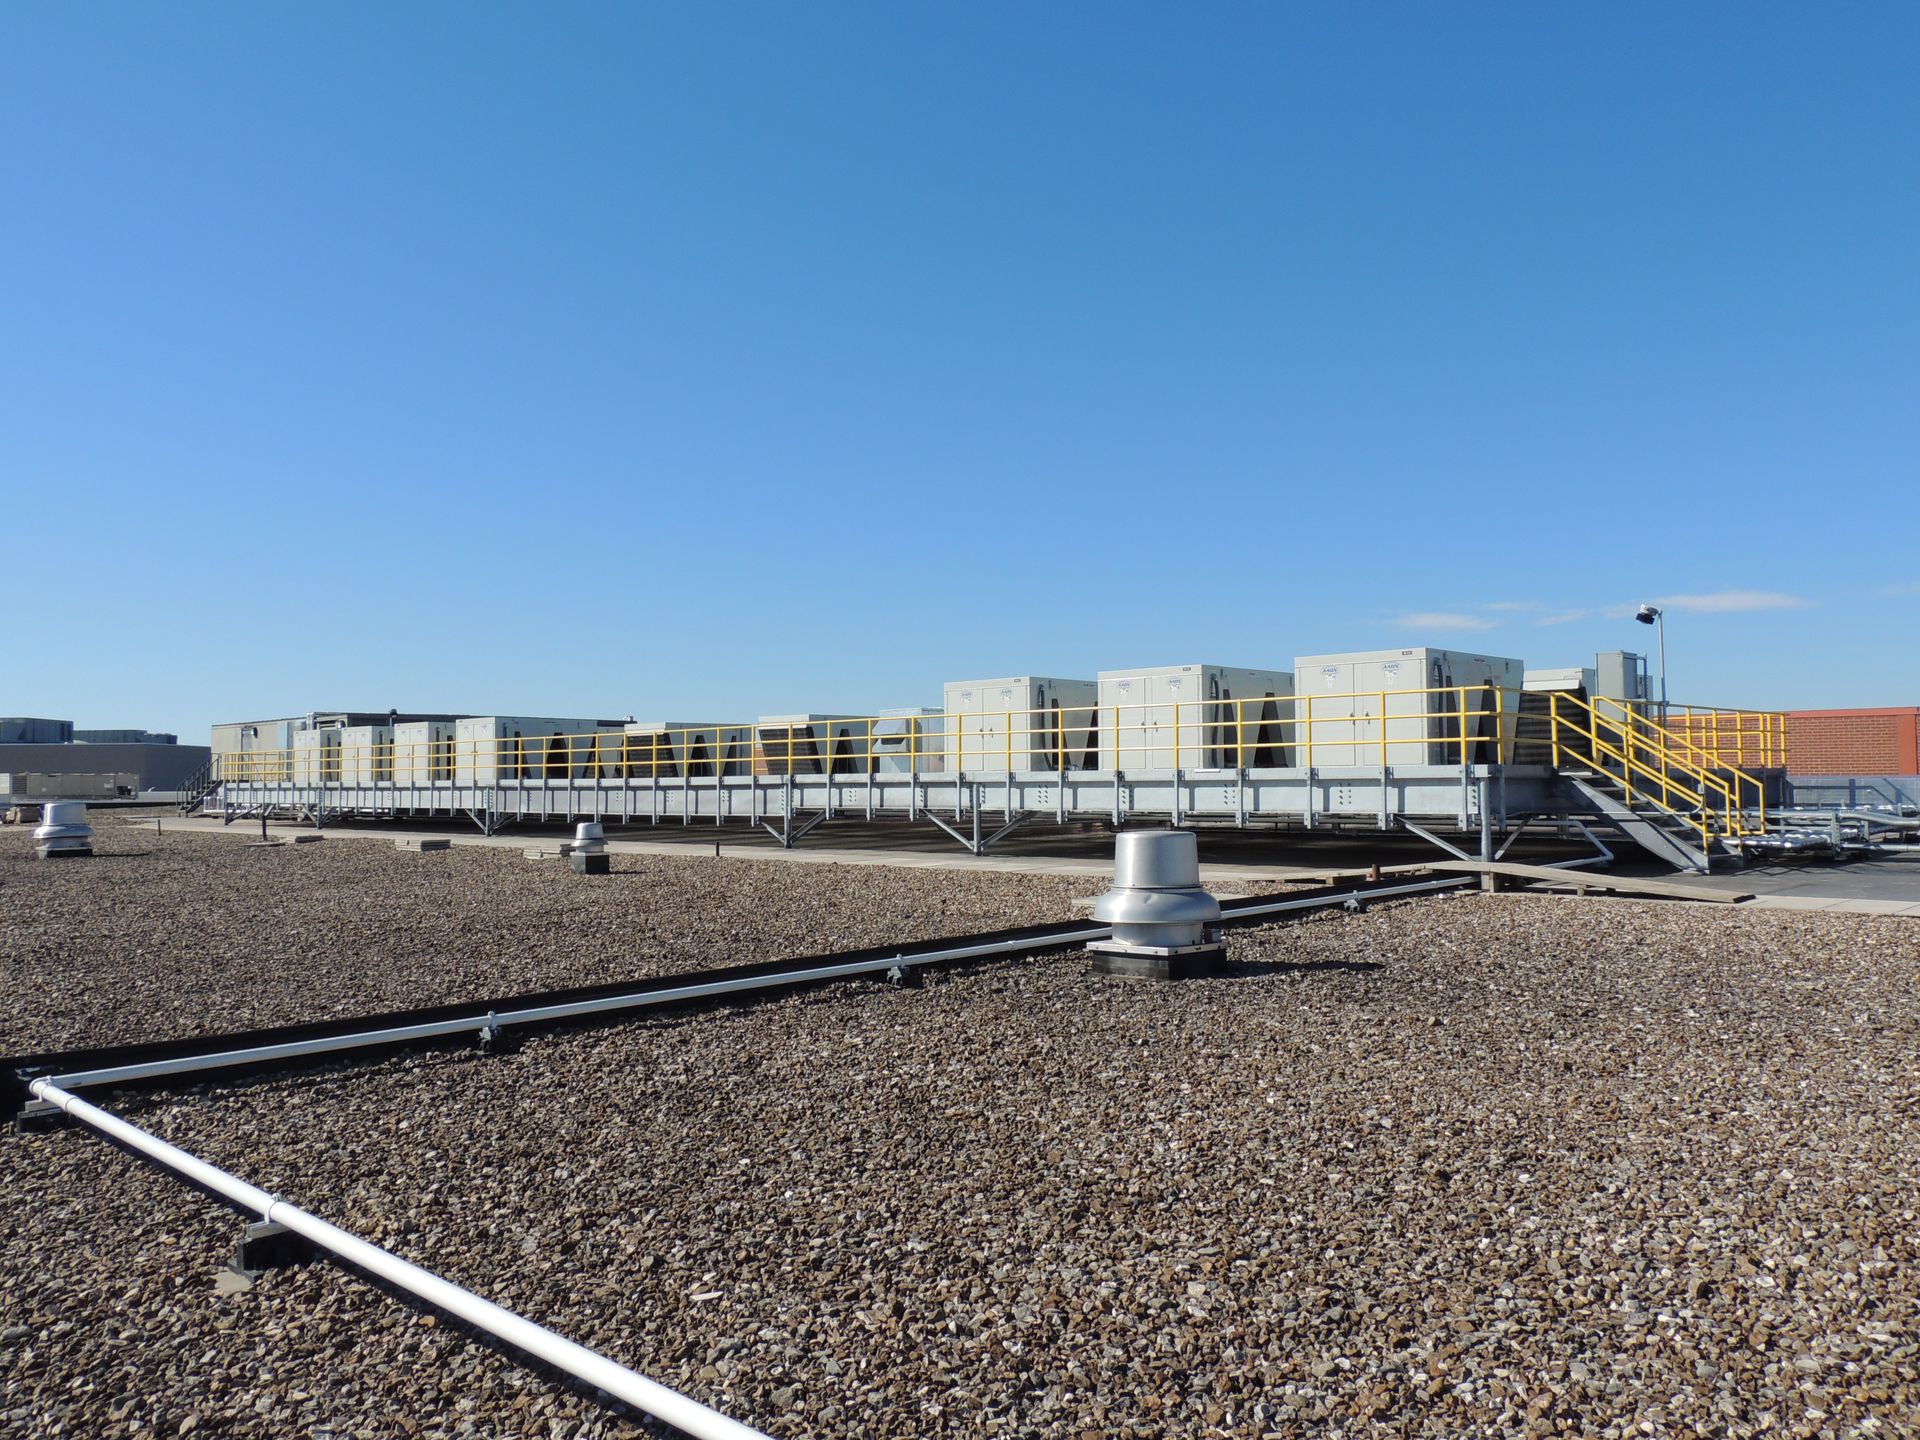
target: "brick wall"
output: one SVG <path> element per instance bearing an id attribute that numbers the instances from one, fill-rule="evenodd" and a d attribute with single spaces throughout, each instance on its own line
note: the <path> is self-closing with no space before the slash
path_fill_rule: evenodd
<path id="1" fill-rule="evenodd" d="M 1786 721 L 1787 762 L 1790 775 L 1912 775 L 1920 772 L 1920 707 L 1787 712 Z"/>

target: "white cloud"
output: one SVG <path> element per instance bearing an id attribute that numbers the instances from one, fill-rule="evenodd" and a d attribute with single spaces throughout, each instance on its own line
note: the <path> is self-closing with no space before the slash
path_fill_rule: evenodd
<path id="1" fill-rule="evenodd" d="M 1470 614 L 1449 612 L 1413 612 L 1395 617 L 1393 623 L 1399 627 L 1416 630 L 1485 630 L 1495 628 L 1497 622 L 1487 618 Z"/>
<path id="2" fill-rule="evenodd" d="M 1535 622 L 1537 626 L 1544 627 L 1576 622 L 1588 618 L 1592 612 L 1582 609 L 1557 612 L 1540 618 Z"/>
<path id="3" fill-rule="evenodd" d="M 1880 595 L 1885 598 L 1905 598 L 1920 597 L 1920 581 L 1888 585 L 1880 590 Z"/>
<path id="4" fill-rule="evenodd" d="M 1539 604 L 1535 601 L 1504 601 L 1488 603 L 1484 608 L 1490 611 L 1523 613 L 1539 609 Z"/>
<path id="5" fill-rule="evenodd" d="M 1660 597 L 1651 602 L 1662 609 L 1683 613 L 1707 614 L 1738 613 L 1804 608 L 1810 604 L 1805 599 L 1781 592 L 1745 590 L 1728 590 L 1702 594 L 1682 594 Z"/>

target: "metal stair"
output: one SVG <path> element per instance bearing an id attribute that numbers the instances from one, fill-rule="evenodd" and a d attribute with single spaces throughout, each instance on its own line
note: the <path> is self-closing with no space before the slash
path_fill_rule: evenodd
<path id="1" fill-rule="evenodd" d="M 1678 869 L 1701 873 L 1711 870 L 1716 862 L 1742 864 L 1748 843 L 1767 834 L 1766 787 L 1760 777 L 1726 761 L 1723 754 L 1705 748 L 1667 723 L 1625 702 L 1592 700 L 1572 692 L 1545 692 L 1545 717 L 1535 708 L 1532 719 L 1543 720 L 1551 763 L 1575 797 L 1645 850 Z M 1537 729 L 1527 737 L 1538 744 Z"/>
<path id="2" fill-rule="evenodd" d="M 1562 770 L 1561 778 L 1603 817 L 1644 850 L 1680 870 L 1709 873 L 1716 857 L 1731 857 L 1732 853 L 1716 837 L 1704 840 L 1699 825 L 1677 812 L 1643 801 L 1636 805 L 1627 797 L 1624 785 L 1604 772 Z"/>
<path id="3" fill-rule="evenodd" d="M 1525 765 L 1550 765 L 1553 759 L 1554 715 L 1549 692 L 1522 691 L 1515 721 L 1514 763 Z"/>
<path id="4" fill-rule="evenodd" d="M 210 757 L 209 761 L 182 783 L 179 791 L 181 815 L 191 815 L 202 807 L 207 798 L 218 790 L 221 782 L 217 777 L 217 757 Z"/>

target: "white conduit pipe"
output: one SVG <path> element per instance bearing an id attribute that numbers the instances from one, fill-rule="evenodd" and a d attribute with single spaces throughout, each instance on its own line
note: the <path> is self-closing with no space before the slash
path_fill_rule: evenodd
<path id="1" fill-rule="evenodd" d="M 824 965 L 804 970 L 744 977 L 518 1009 L 497 1011 L 305 1041 L 295 1041 L 231 1051 L 192 1055 L 51 1077 L 61 1086 L 78 1088 L 367 1047 L 476 1031 L 488 1027 L 533 1023 L 654 1006 L 794 984 L 797 975 L 809 981 L 877 973 L 929 963 L 1010 953 L 1039 943 L 1030 937 L 911 955 Z M 1047 945 L 1099 939 L 1111 934 L 1111 927 L 1095 925 L 1063 936 L 1044 937 Z"/>
<path id="2" fill-rule="evenodd" d="M 406 1261 L 176 1147 L 43 1079 L 31 1083 L 32 1094 L 78 1120 L 269 1221 L 283 1226 L 333 1254 L 452 1315 L 701 1440 L 765 1440 L 769 1437 Z"/>
<path id="3" fill-rule="evenodd" d="M 489 1027 L 533 1023 L 642 1008 L 790 985 L 799 973 L 808 981 L 850 977 L 933 963 L 1019 952 L 1040 942 L 1052 947 L 1109 939 L 1112 926 L 1092 923 L 1085 928 L 1045 937 L 1038 942 L 1032 937 L 948 948 L 919 954 L 818 966 L 801 972 L 789 971 L 511 1010 L 489 1012 L 356 1033 L 73 1072 L 51 1077 L 55 1084 L 74 1089 L 338 1052 L 478 1031 Z M 1351 897 L 1318 895 L 1235 907 L 1223 916 L 1227 921 L 1338 904 Z M 1448 878 L 1352 892 L 1365 902 L 1470 885 L 1472 878 Z"/>

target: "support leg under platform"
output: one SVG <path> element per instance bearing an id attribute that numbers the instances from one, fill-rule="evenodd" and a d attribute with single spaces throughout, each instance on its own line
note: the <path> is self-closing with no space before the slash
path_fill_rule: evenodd
<path id="1" fill-rule="evenodd" d="M 772 822 L 763 820 L 761 825 L 786 849 L 793 849 L 801 839 L 829 817 L 824 809 L 796 826 L 791 812 L 783 814 L 781 826 L 777 829 Z"/>
<path id="2" fill-rule="evenodd" d="M 1020 812 L 989 833 L 984 833 L 980 811 L 976 807 L 971 814 L 972 823 L 970 836 L 931 811 L 924 813 L 926 818 L 975 856 L 983 855 L 997 842 L 1023 825 L 1033 817 L 1031 812 Z"/>
<path id="3" fill-rule="evenodd" d="M 277 1222 L 255 1221 L 247 1224 L 227 1268 L 237 1274 L 252 1279 L 269 1269 L 304 1263 L 314 1258 L 313 1246 L 303 1237 Z"/>

